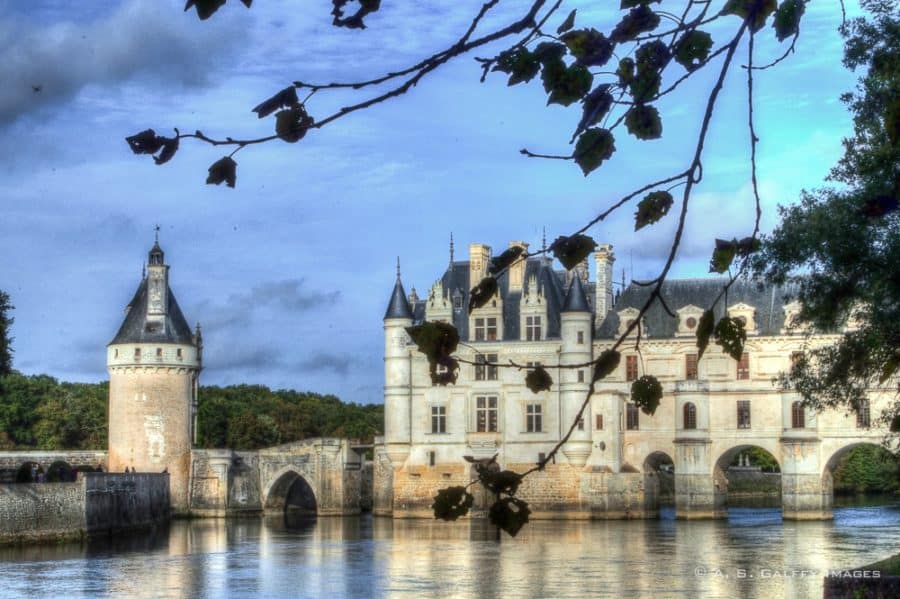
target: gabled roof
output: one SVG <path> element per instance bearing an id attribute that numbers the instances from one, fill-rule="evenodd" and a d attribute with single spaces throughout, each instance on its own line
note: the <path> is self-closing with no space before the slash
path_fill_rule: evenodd
<path id="1" fill-rule="evenodd" d="M 194 345 L 192 332 L 183 315 L 170 287 L 167 294 L 168 301 L 166 317 L 161 327 L 147 320 L 147 303 L 148 297 L 147 278 L 143 278 L 134 296 L 128 305 L 128 309 L 125 319 L 110 345 L 128 343 L 172 343 Z"/>
<path id="2" fill-rule="evenodd" d="M 398 275 L 389 303 L 384 316 L 384 319 L 402 318 L 407 319 L 413 319 L 413 314 L 408 301 L 400 279 Z"/>
<path id="3" fill-rule="evenodd" d="M 755 309 L 755 319 L 758 333 L 763 336 L 780 334 L 784 320 L 783 306 L 796 296 L 797 286 L 791 283 L 781 286 L 767 284 L 762 281 L 741 279 L 735 282 L 729 290 L 726 298 L 719 302 L 714 311 L 716 321 L 726 314 L 727 307 L 740 303 L 748 304 Z M 669 308 L 675 312 L 688 305 L 694 305 L 704 309 L 708 308 L 728 281 L 723 278 L 666 280 L 662 287 L 661 294 Z M 597 337 L 609 339 L 616 337 L 619 326 L 618 312 L 626 308 L 640 309 L 654 287 L 630 284 L 621 295 L 612 310 L 598 327 Z M 645 315 L 646 334 L 652 338 L 674 337 L 677 327 L 677 319 L 668 315 L 660 303 L 656 302 Z"/>

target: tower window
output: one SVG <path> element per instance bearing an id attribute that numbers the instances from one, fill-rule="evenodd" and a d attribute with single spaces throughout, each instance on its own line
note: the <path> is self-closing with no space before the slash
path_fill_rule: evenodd
<path id="1" fill-rule="evenodd" d="M 428 452 L 429 456 L 429 466 L 435 466 L 436 458 L 436 452 L 434 451 L 430 451 Z"/>
<path id="2" fill-rule="evenodd" d="M 583 370 L 578 370 L 577 373 L 577 379 L 579 383 L 583 383 L 585 379 Z"/>
<path id="3" fill-rule="evenodd" d="M 750 400 L 737 400 L 737 428 L 742 429 L 751 429 L 751 415 Z"/>
<path id="4" fill-rule="evenodd" d="M 638 377 L 638 364 L 636 355 L 630 355 L 626 357 L 626 381 L 635 381 Z"/>
<path id="5" fill-rule="evenodd" d="M 542 432 L 542 408 L 541 404 L 528 404 L 526 407 L 526 432 Z"/>
<path id="6" fill-rule="evenodd" d="M 639 409 L 634 403 L 626 403 L 626 430 L 639 430 Z"/>
<path id="7" fill-rule="evenodd" d="M 476 432 L 497 432 L 498 418 L 498 398 L 495 396 L 478 396 L 476 399 Z"/>
<path id="8" fill-rule="evenodd" d="M 595 417 L 595 429 L 598 430 L 602 430 L 603 428 L 603 415 L 601 414 L 596 414 Z"/>
<path id="9" fill-rule="evenodd" d="M 697 419 L 696 406 L 691 402 L 686 402 L 683 407 L 683 421 L 684 425 L 683 428 L 687 430 L 692 430 L 697 428 Z"/>
<path id="10" fill-rule="evenodd" d="M 134 350 L 134 358 L 135 360 L 139 360 L 141 357 L 141 349 L 138 347 L 137 346 Z"/>
<path id="11" fill-rule="evenodd" d="M 158 347 L 156 349 L 156 357 L 157 359 L 161 359 L 163 355 L 163 351 L 162 348 Z"/>
<path id="12" fill-rule="evenodd" d="M 176 356 L 178 360 L 182 360 L 183 358 L 183 351 L 181 348 L 177 348 L 176 352 Z"/>
<path id="13" fill-rule="evenodd" d="M 431 432 L 435 434 L 441 434 L 446 433 L 446 406 L 431 406 Z"/>
<path id="14" fill-rule="evenodd" d="M 805 428 L 805 413 L 801 402 L 797 401 L 792 403 L 791 412 L 791 416 L 792 428 L 797 429 Z"/>
<path id="15" fill-rule="evenodd" d="M 698 380 L 698 354 L 685 354 L 685 363 L 686 371 L 685 376 L 686 380 Z"/>
<path id="16" fill-rule="evenodd" d="M 526 316 L 526 341 L 534 341 L 541 340 L 542 336 L 541 323 L 541 316 Z"/>
<path id="17" fill-rule="evenodd" d="M 742 355 L 740 360 L 737 365 L 737 380 L 749 380 L 749 354 L 745 352 Z"/>
<path id="18" fill-rule="evenodd" d="M 578 331 L 577 334 L 577 344 L 584 344 L 584 332 L 582 331 Z"/>

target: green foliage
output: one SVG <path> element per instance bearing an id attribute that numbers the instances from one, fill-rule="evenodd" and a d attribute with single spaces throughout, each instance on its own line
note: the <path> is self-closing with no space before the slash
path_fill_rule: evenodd
<path id="1" fill-rule="evenodd" d="M 466 515 L 474 503 L 474 496 L 467 492 L 467 487 L 457 486 L 440 489 L 435 497 L 432 506 L 436 519 L 441 519 L 447 521 L 455 521 L 460 517 Z"/>
<path id="2" fill-rule="evenodd" d="M 715 342 L 722 347 L 724 351 L 737 361 L 741 359 L 746 338 L 746 332 L 744 324 L 740 319 L 726 316 L 720 319 L 716 325 L 714 331 Z"/>
<path id="3" fill-rule="evenodd" d="M 736 466 L 740 465 L 741 456 L 746 455 L 751 466 L 758 467 L 765 472 L 780 472 L 780 468 L 776 459 L 767 451 L 759 447 L 754 446 L 740 452 L 735 455 L 731 462 L 730 466 Z"/>
<path id="4" fill-rule="evenodd" d="M 234 188 L 236 183 L 236 170 L 237 164 L 230 156 L 225 156 L 211 165 L 208 170 L 207 184 L 213 184 L 218 185 L 225 182 L 228 187 Z"/>
<path id="5" fill-rule="evenodd" d="M 845 455 L 841 457 L 833 473 L 833 488 L 836 493 L 877 493 L 894 492 L 900 489 L 900 458 L 883 448 L 875 445 L 860 445 L 849 450 Z"/>
<path id="6" fill-rule="evenodd" d="M 747 21 L 748 25 L 754 32 L 759 30 L 763 27 L 768 16 L 774 12 L 776 8 L 776 0 L 728 0 L 722 10 L 722 14 L 732 14 L 738 16 Z"/>
<path id="7" fill-rule="evenodd" d="M 662 386 L 654 376 L 650 375 L 644 375 L 633 382 L 631 388 L 631 401 L 646 414 L 652 416 L 659 405 L 663 392 Z"/>
<path id="8" fill-rule="evenodd" d="M 806 0 L 783 0 L 781 4 L 775 12 L 773 23 L 777 38 L 780 42 L 787 38 L 799 34 L 799 28 L 800 20 L 805 10 Z"/>
<path id="9" fill-rule="evenodd" d="M 626 114 L 625 123 L 629 133 L 642 140 L 657 139 L 662 136 L 662 125 L 658 110 L 654 107 L 649 105 L 640 104 L 630 109 Z"/>
<path id="10" fill-rule="evenodd" d="M 512 50 L 501 53 L 496 64 L 492 70 L 506 73 L 510 75 L 508 82 L 509 87 L 524 82 L 528 82 L 535 77 L 540 70 L 541 64 L 536 55 L 524 47 L 519 47 Z"/>
<path id="11" fill-rule="evenodd" d="M 611 157 L 615 150 L 614 138 L 610 130 L 599 128 L 590 128 L 580 135 L 573 155 L 576 162 L 581 168 L 585 176 L 600 166 L 603 162 Z"/>
<path id="12" fill-rule="evenodd" d="M 579 64 L 587 66 L 603 66 L 609 61 L 613 54 L 613 43 L 604 35 L 593 28 L 567 32 L 560 38 L 566 45 L 570 52 L 577 60 Z"/>
<path id="13" fill-rule="evenodd" d="M 708 346 L 710 337 L 712 336 L 715 326 L 715 318 L 712 310 L 707 310 L 702 314 L 697 327 L 697 334 L 698 360 L 702 358 L 703 354 Z"/>
<path id="14" fill-rule="evenodd" d="M 476 286 L 471 289 L 468 309 L 469 315 L 476 309 L 484 306 L 493 298 L 497 295 L 498 289 L 497 279 L 492 276 L 489 276 L 482 279 Z"/>
<path id="15" fill-rule="evenodd" d="M 689 71 L 697 70 L 706 60 L 713 45 L 713 41 L 710 34 L 702 31 L 693 30 L 684 35 L 675 46 L 675 60 Z"/>
<path id="16" fill-rule="evenodd" d="M 541 365 L 528 372 L 525 378 L 526 386 L 534 393 L 551 389 L 553 381 L 551 376 Z"/>
<path id="17" fill-rule="evenodd" d="M 14 320 L 10 313 L 14 308 L 10 301 L 8 294 L 0 290 L 0 377 L 11 374 L 12 364 L 12 338 L 10 334 L 10 330 Z M 0 396 L 3 392 L 3 387 L 0 383 Z"/>
<path id="18" fill-rule="evenodd" d="M 667 214 L 673 203 L 673 197 L 668 191 L 656 191 L 648 194 L 639 202 L 637 211 L 635 214 L 635 232 L 649 224 L 655 223 Z"/>

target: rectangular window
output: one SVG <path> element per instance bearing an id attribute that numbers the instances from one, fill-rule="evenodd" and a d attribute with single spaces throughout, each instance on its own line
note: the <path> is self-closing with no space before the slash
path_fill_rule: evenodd
<path id="1" fill-rule="evenodd" d="M 183 351 L 181 348 L 177 348 L 176 353 L 176 357 L 178 360 L 182 360 L 183 358 Z"/>
<path id="2" fill-rule="evenodd" d="M 751 421 L 750 400 L 737 400 L 737 428 L 742 429 L 751 429 Z"/>
<path id="3" fill-rule="evenodd" d="M 584 344 L 584 332 L 582 331 L 578 331 L 577 334 L 577 344 Z"/>
<path id="4" fill-rule="evenodd" d="M 431 406 L 431 433 L 438 434 L 446 433 L 446 406 Z"/>
<path id="5" fill-rule="evenodd" d="M 497 340 L 497 317 L 482 317 L 480 318 L 475 318 L 475 341 L 492 341 Z"/>
<path id="6" fill-rule="evenodd" d="M 541 404 L 528 404 L 526 407 L 526 432 L 542 432 L 542 408 Z"/>
<path id="7" fill-rule="evenodd" d="M 498 400 L 496 396 L 478 396 L 476 399 L 476 432 L 497 432 L 498 416 L 498 407 L 497 409 Z"/>
<path id="8" fill-rule="evenodd" d="M 159 359 L 161 359 L 163 355 L 163 353 L 162 348 L 158 348 L 160 347 L 156 348 L 156 357 Z"/>
<path id="9" fill-rule="evenodd" d="M 479 381 L 490 380 L 498 380 L 498 369 L 496 365 L 498 358 L 497 354 L 480 354 L 476 356 L 475 375 L 475 380 Z"/>
<path id="10" fill-rule="evenodd" d="M 541 340 L 542 336 L 541 325 L 541 316 L 526 316 L 526 341 L 534 341 Z"/>
<path id="11" fill-rule="evenodd" d="M 429 451 L 429 466 L 435 466 L 436 458 L 436 452 L 434 451 Z"/>
<path id="12" fill-rule="evenodd" d="M 638 361 L 636 355 L 630 355 L 626 357 L 626 381 L 635 381 L 638 377 Z"/>
<path id="13" fill-rule="evenodd" d="M 584 382 L 584 371 L 582 370 L 578 370 L 577 375 L 577 380 L 580 384 Z"/>
<path id="14" fill-rule="evenodd" d="M 138 347 L 137 346 L 134 350 L 134 357 L 137 361 L 138 360 L 141 358 L 141 349 Z"/>
<path id="15" fill-rule="evenodd" d="M 868 400 L 861 401 L 857 410 L 857 428 L 869 428 L 870 424 L 870 405 Z"/>
<path id="16" fill-rule="evenodd" d="M 749 354 L 745 352 L 742 355 L 740 360 L 737 365 L 737 380 L 747 380 L 750 378 L 749 373 Z"/>
<path id="17" fill-rule="evenodd" d="M 626 430 L 639 430 L 639 410 L 636 404 L 628 403 L 626 405 Z"/>
<path id="18" fill-rule="evenodd" d="M 698 354 L 686 354 L 685 359 L 686 372 L 685 376 L 686 380 L 698 380 Z"/>
<path id="19" fill-rule="evenodd" d="M 584 424 L 584 419 L 583 417 L 578 419 L 577 424 L 577 430 L 582 431 L 584 430 L 585 422 Z"/>
<path id="20" fill-rule="evenodd" d="M 595 417 L 595 429 L 598 430 L 602 430 L 603 428 L 603 415 L 601 414 L 596 414 Z"/>

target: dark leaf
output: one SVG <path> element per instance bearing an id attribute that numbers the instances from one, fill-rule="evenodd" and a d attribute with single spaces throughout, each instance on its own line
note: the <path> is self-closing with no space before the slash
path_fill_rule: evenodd
<path id="1" fill-rule="evenodd" d="M 488 467 L 479 469 L 479 479 L 486 488 L 495 494 L 504 493 L 510 495 L 515 494 L 522 480 L 522 475 L 513 471 L 507 470 L 499 471 Z"/>
<path id="2" fill-rule="evenodd" d="M 737 240 L 729 240 L 715 239 L 716 245 L 710 263 L 709 272 L 723 273 L 728 270 L 738 250 Z"/>
<path id="3" fill-rule="evenodd" d="M 359 6 L 356 12 L 347 16 L 344 16 L 343 6 L 352 0 L 332 0 L 333 8 L 332 12 L 333 18 L 333 25 L 337 27 L 342 27 L 352 29 L 365 29 L 364 19 L 367 15 L 380 9 L 380 0 L 358 0 Z"/>
<path id="4" fill-rule="evenodd" d="M 662 135 L 662 124 L 658 111 L 654 106 L 639 104 L 631 108 L 626 114 L 625 123 L 629 133 L 642 140 L 657 139 Z"/>
<path id="5" fill-rule="evenodd" d="M 627 87 L 634 78 L 635 64 L 633 59 L 627 57 L 620 60 L 617 68 L 616 73 L 620 87 Z"/>
<path id="6" fill-rule="evenodd" d="M 126 141 L 134 154 L 154 154 L 162 148 L 165 139 L 156 135 L 154 129 L 148 129 L 126 138 Z"/>
<path id="7" fill-rule="evenodd" d="M 596 246 L 596 242 L 589 236 L 581 234 L 570 236 L 560 236 L 552 243 L 549 249 L 568 271 L 583 261 Z"/>
<path id="8" fill-rule="evenodd" d="M 429 371 L 432 385 L 446 386 L 449 384 L 455 384 L 458 378 L 459 364 L 455 358 L 450 357 L 446 357 L 439 360 L 435 366 L 429 365 Z"/>
<path id="9" fill-rule="evenodd" d="M 619 352 L 614 350 L 604 350 L 597 359 L 594 368 L 593 381 L 595 382 L 604 378 L 613 372 L 618 367 L 621 356 Z"/>
<path id="10" fill-rule="evenodd" d="M 493 70 L 503 72 L 510 75 L 508 82 L 509 86 L 524 82 L 528 82 L 539 72 L 541 64 L 536 55 L 532 53 L 526 48 L 521 47 L 514 50 L 501 53 Z"/>
<path id="11" fill-rule="evenodd" d="M 314 123 L 313 118 L 308 115 L 304 107 L 298 104 L 288 109 L 280 111 L 276 114 L 276 133 L 280 139 L 290 143 L 295 143 L 304 137 L 307 131 Z"/>
<path id="12" fill-rule="evenodd" d="M 658 71 L 664 68 L 671 56 L 668 46 L 660 41 L 651 41 L 640 46 L 635 53 L 636 63 L 638 70 L 651 70 Z"/>
<path id="13" fill-rule="evenodd" d="M 226 3 L 226 0 L 187 0 L 184 11 L 188 11 L 191 7 L 195 7 L 198 17 L 202 20 L 206 20 L 222 6 Z"/>
<path id="14" fill-rule="evenodd" d="M 594 28 L 568 32 L 560 37 L 580 64 L 590 66 L 601 66 L 607 63 L 612 56 L 614 47 L 613 43 L 601 33 Z"/>
<path id="15" fill-rule="evenodd" d="M 658 3 L 662 0 L 621 0 L 620 8 L 622 9 L 631 8 L 640 5 L 645 5 L 654 2 Z"/>
<path id="16" fill-rule="evenodd" d="M 745 257 L 754 252 L 758 251 L 761 245 L 759 240 L 754 237 L 746 237 L 736 241 L 736 246 L 737 254 L 743 257 Z"/>
<path id="17" fill-rule="evenodd" d="M 746 334 L 744 323 L 737 318 L 729 317 L 726 316 L 719 320 L 715 327 L 714 334 L 716 343 L 722 347 L 724 351 L 737 361 L 739 361 L 743 353 L 744 344 L 746 340 Z"/>
<path id="18" fill-rule="evenodd" d="M 747 21 L 749 26 L 754 32 L 758 31 L 763 27 L 768 16 L 774 12 L 776 7 L 776 0 L 728 0 L 722 10 L 720 14 L 733 14 Z"/>
<path id="19" fill-rule="evenodd" d="M 690 72 L 700 67 L 708 57 L 713 44 L 710 34 L 702 31 L 693 30 L 685 34 L 678 42 L 675 47 L 675 60 Z"/>
<path id="20" fill-rule="evenodd" d="M 654 376 L 648 375 L 644 375 L 633 382 L 631 388 L 631 401 L 637 406 L 646 414 L 652 416 L 655 412 L 661 400 L 663 391 L 660 383 Z"/>
<path id="21" fill-rule="evenodd" d="M 434 498 L 434 502 L 431 506 L 434 512 L 435 518 L 447 521 L 455 521 L 460 517 L 466 515 L 474 503 L 474 496 L 467 492 L 466 488 L 462 486 L 456 486 L 439 490 L 437 494 Z"/>
<path id="22" fill-rule="evenodd" d="M 881 217 L 890 212 L 898 209 L 898 200 L 896 196 L 888 195 L 879 195 L 877 196 L 868 198 L 858 211 L 861 215 L 872 219 Z"/>
<path id="23" fill-rule="evenodd" d="M 893 354 L 886 362 L 879 377 L 879 384 L 883 384 L 897 371 L 900 366 L 900 350 L 895 350 Z"/>
<path id="24" fill-rule="evenodd" d="M 658 94 L 661 82 L 661 77 L 657 71 L 644 69 L 638 69 L 636 76 L 631 79 L 629 85 L 629 89 L 635 102 L 639 103 L 651 100 Z"/>
<path id="25" fill-rule="evenodd" d="M 242 3 L 248 8 L 250 8 L 253 0 L 241 0 Z"/>
<path id="26" fill-rule="evenodd" d="M 900 432 L 900 414 L 893 415 L 889 429 L 891 433 L 895 433 Z"/>
<path id="27" fill-rule="evenodd" d="M 455 382 L 458 363 L 451 356 L 456 350 L 459 340 L 458 330 L 450 324 L 442 322 L 425 322 L 424 324 L 406 328 L 408 334 L 417 347 L 427 358 L 433 384 L 445 384 Z M 448 369 L 446 373 L 438 372 L 438 366 Z"/>
<path id="28" fill-rule="evenodd" d="M 574 25 L 577 9 L 573 9 L 557 30 L 557 34 L 561 34 L 571 29 Z"/>
<path id="29" fill-rule="evenodd" d="M 489 269 L 489 274 L 496 275 L 507 268 L 526 254 L 526 249 L 521 246 L 513 246 L 508 249 L 498 256 L 491 259 Z"/>
<path id="30" fill-rule="evenodd" d="M 614 99 L 611 93 L 609 92 L 610 84 L 601 84 L 587 95 L 583 100 L 583 115 L 576 131 L 576 135 L 592 125 L 596 124 L 607 114 L 613 103 Z"/>
<path id="31" fill-rule="evenodd" d="M 234 188 L 236 183 L 236 169 L 237 163 L 230 157 L 227 156 L 222 158 L 209 167 L 208 172 L 207 184 L 213 184 L 218 185 L 225 182 L 228 187 Z"/>
<path id="32" fill-rule="evenodd" d="M 614 137 L 609 130 L 601 128 L 592 128 L 587 130 L 579 136 L 573 156 L 575 161 L 586 176 L 601 165 L 604 161 L 611 157 L 615 150 Z"/>
<path id="33" fill-rule="evenodd" d="M 258 118 L 262 118 L 283 107 L 291 107 L 299 104 L 295 86 L 291 86 L 282 90 L 273 96 L 264 101 L 251 110 L 258 114 Z"/>
<path id="34" fill-rule="evenodd" d="M 630 10 L 628 14 L 618 23 L 611 33 L 610 38 L 613 42 L 618 43 L 631 40 L 638 36 L 641 33 L 651 31 L 657 27 L 660 21 L 660 17 L 648 7 L 642 4 Z"/>
<path id="35" fill-rule="evenodd" d="M 703 354 L 708 346 L 709 340 L 713 333 L 715 324 L 714 315 L 712 310 L 706 310 L 701 317 L 699 321 L 696 334 L 697 338 L 698 356 L 698 360 L 702 358 Z"/>
<path id="36" fill-rule="evenodd" d="M 526 386 L 534 393 L 538 393 L 542 391 L 550 390 L 552 386 L 552 377 L 543 367 L 539 366 L 528 372 L 525 378 Z"/>
<path id="37" fill-rule="evenodd" d="M 567 106 L 583 98 L 590 90 L 593 80 L 593 76 L 587 68 L 580 64 L 574 64 L 566 68 L 561 60 L 545 64 L 542 72 L 542 79 L 545 89 L 549 94 L 547 105 L 554 103 Z M 561 70 L 559 64 L 563 64 Z"/>
<path id="38" fill-rule="evenodd" d="M 775 12 L 773 23 L 777 39 L 782 42 L 787 38 L 796 35 L 799 31 L 799 24 L 805 9 L 806 0 L 783 0 L 781 4 Z"/>
<path id="39" fill-rule="evenodd" d="M 157 165 L 163 164 L 169 161 L 174 156 L 178 149 L 179 145 L 179 140 L 177 137 L 173 138 L 168 138 L 160 137 L 159 139 L 163 140 L 162 149 L 158 156 L 154 156 L 154 160 Z"/>
<path id="40" fill-rule="evenodd" d="M 527 522 L 531 512 L 526 501 L 513 497 L 505 497 L 496 501 L 491 507 L 489 511 L 489 518 L 492 523 L 514 537 Z"/>
<path id="41" fill-rule="evenodd" d="M 470 294 L 468 310 L 470 315 L 476 309 L 482 307 L 496 295 L 498 288 L 496 279 L 491 275 L 482 279 L 475 287 L 471 289 Z"/>
<path id="42" fill-rule="evenodd" d="M 467 455 L 463 456 L 463 459 L 468 462 L 477 465 L 486 466 L 495 463 L 498 456 L 496 453 L 493 457 L 489 458 L 476 458 Z"/>
<path id="43" fill-rule="evenodd" d="M 638 209 L 635 215 L 635 231 L 639 230 L 648 224 L 652 224 L 658 221 L 667 214 L 673 203 L 673 197 L 668 191 L 656 191 L 648 194 L 638 203 Z"/>
<path id="44" fill-rule="evenodd" d="M 533 53 L 536 59 L 543 64 L 561 61 L 563 56 L 566 54 L 566 46 L 560 43 L 554 42 L 542 42 L 536 46 Z"/>

